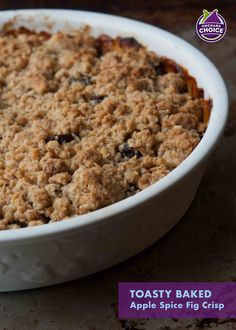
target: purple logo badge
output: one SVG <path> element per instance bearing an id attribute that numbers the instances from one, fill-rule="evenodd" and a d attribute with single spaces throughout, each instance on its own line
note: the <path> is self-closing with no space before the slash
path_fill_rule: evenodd
<path id="1" fill-rule="evenodd" d="M 219 41 L 225 36 L 227 28 L 227 25 L 225 20 L 223 16 L 218 13 L 218 9 L 214 9 L 211 13 L 205 9 L 203 11 L 203 15 L 200 16 L 196 24 L 196 30 L 197 34 L 202 40 L 210 43 L 214 43 Z"/>

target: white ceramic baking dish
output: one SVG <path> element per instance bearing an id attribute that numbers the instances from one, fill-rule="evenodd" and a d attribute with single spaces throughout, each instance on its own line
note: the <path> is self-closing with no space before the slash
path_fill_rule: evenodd
<path id="1" fill-rule="evenodd" d="M 143 191 L 133 196 L 105 208 L 61 222 L 23 229 L 4 231 L 0 231 L 0 291 L 9 291 L 34 288 L 59 283 L 81 277 L 98 271 L 122 261 L 134 255 L 153 243 L 171 229 L 183 215 L 191 203 L 193 199 L 206 166 L 206 161 L 214 148 L 222 133 L 227 117 L 228 103 L 227 92 L 223 80 L 215 66 L 198 50 L 180 38 L 161 29 L 129 19 L 96 13 L 66 10 L 22 10 L 0 12 L 0 25 L 16 16 L 15 25 L 22 25 L 36 30 L 61 29 L 70 29 L 69 25 L 79 27 L 85 24 L 91 25 L 93 34 L 97 35 L 104 33 L 112 35 L 133 36 L 153 50 L 172 59 L 186 67 L 205 91 L 205 96 L 213 99 L 213 107 L 207 131 L 198 146 L 184 162 L 164 178 Z"/>

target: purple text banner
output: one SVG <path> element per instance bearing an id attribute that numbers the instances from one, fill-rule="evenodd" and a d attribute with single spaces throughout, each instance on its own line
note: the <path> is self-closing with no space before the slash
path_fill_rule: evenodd
<path id="1" fill-rule="evenodd" d="M 236 282 L 149 282 L 123 282 L 119 284 L 119 318 L 123 319 L 130 318 L 236 318 Z"/>

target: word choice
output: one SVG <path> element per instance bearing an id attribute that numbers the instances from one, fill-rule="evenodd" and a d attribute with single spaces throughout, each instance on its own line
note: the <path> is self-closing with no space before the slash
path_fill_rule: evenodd
<path id="1" fill-rule="evenodd" d="M 203 27 L 205 28 L 200 28 L 199 31 L 201 33 L 212 33 L 223 34 L 224 31 L 223 28 L 219 28 L 215 27 L 217 28 L 211 27 Z"/>

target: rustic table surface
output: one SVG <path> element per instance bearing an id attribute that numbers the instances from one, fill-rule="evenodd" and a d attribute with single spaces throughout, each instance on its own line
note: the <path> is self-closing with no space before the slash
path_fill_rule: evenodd
<path id="1" fill-rule="evenodd" d="M 46 1 L 36 0 L 25 0 L 24 5 L 18 1 L 4 0 L 0 3 L 0 9 L 41 7 L 60 8 L 72 8 L 104 12 L 130 17 L 156 25 L 175 33 L 193 44 L 209 56 L 222 73 L 228 87 L 230 98 L 230 118 L 223 138 L 218 148 L 212 157 L 206 174 L 203 179 L 196 197 L 188 212 L 174 229 L 156 244 L 137 256 L 119 265 L 95 275 L 80 280 L 57 286 L 24 292 L 0 294 L 0 329 L 16 330 L 40 329 L 55 330 L 73 329 L 92 330 L 113 330 L 164 329 L 173 330 L 189 328 L 194 329 L 208 328 L 217 329 L 236 329 L 236 320 L 180 320 L 176 319 L 160 320 L 117 320 L 117 282 L 122 281 L 236 281 L 236 166 L 236 59 L 236 1 L 185 1 L 125 0 L 115 1 L 95 0 L 91 1 L 61 0 Z M 227 21 L 228 25 L 227 36 L 220 42 L 216 44 L 207 44 L 199 40 L 194 33 L 195 23 L 204 8 L 211 10 L 217 8 Z"/>

